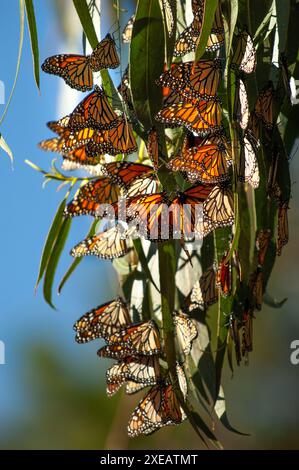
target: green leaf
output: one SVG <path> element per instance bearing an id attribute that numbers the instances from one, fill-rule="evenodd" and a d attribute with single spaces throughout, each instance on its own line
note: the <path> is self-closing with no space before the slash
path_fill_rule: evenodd
<path id="1" fill-rule="evenodd" d="M 52 302 L 52 293 L 55 274 L 58 264 L 61 255 L 71 226 L 72 221 L 71 217 L 63 220 L 60 226 L 59 231 L 48 261 L 45 273 L 44 284 L 43 289 L 44 297 L 47 303 L 53 308 L 56 308 Z"/>
<path id="2" fill-rule="evenodd" d="M 12 152 L 10 148 L 3 137 L 1 133 L 0 134 L 0 146 L 6 153 L 9 157 L 11 161 L 12 163 L 13 161 L 13 156 Z"/>
<path id="3" fill-rule="evenodd" d="M 58 289 L 58 294 L 60 294 L 65 284 L 76 269 L 83 259 L 83 257 L 78 257 L 73 260 L 63 277 L 59 284 Z M 98 223 L 98 220 L 94 220 L 92 223 L 89 231 L 86 238 L 94 235 L 96 227 Z"/>
<path id="4" fill-rule="evenodd" d="M 263 300 L 265 304 L 273 308 L 278 309 L 282 308 L 282 307 L 288 299 L 286 298 L 285 298 L 280 301 L 279 301 L 267 292 L 266 291 L 263 297 Z"/>
<path id="5" fill-rule="evenodd" d="M 223 388 L 221 387 L 220 387 L 218 399 L 215 405 L 214 409 L 216 413 L 216 414 L 225 428 L 234 433 L 240 435 L 244 436 L 248 436 L 251 434 L 241 432 L 236 429 L 232 426 L 231 425 L 228 419 L 226 409 L 226 405 Z"/>
<path id="6" fill-rule="evenodd" d="M 47 266 L 52 250 L 54 244 L 59 232 L 62 222 L 64 209 L 66 205 L 66 196 L 59 206 L 52 223 L 44 246 L 41 258 L 39 270 L 37 280 L 35 286 L 35 290 L 36 290 L 43 276 Z"/>
<path id="7" fill-rule="evenodd" d="M 89 10 L 86 0 L 73 0 L 73 3 L 80 20 L 82 26 L 85 34 L 92 48 L 94 49 L 97 45 L 99 41 L 98 40 L 94 25 Z"/>
<path id="8" fill-rule="evenodd" d="M 209 35 L 212 27 L 215 15 L 216 10 L 218 5 L 218 0 L 210 0 L 206 2 L 205 1 L 205 5 L 203 17 L 202 27 L 195 54 L 195 61 L 197 61 L 201 58 L 205 51 L 208 40 Z"/>
<path id="9" fill-rule="evenodd" d="M 220 450 L 224 449 L 223 448 L 221 444 L 204 421 L 199 415 L 198 413 L 193 411 L 192 414 L 194 421 L 198 427 L 200 429 L 204 432 L 207 437 L 212 445 L 213 445 Z"/>
<path id="10" fill-rule="evenodd" d="M 238 10 L 239 6 L 238 4 L 238 0 L 230 0 L 230 20 L 229 25 L 230 29 L 229 36 L 229 42 L 227 48 L 227 55 L 228 59 L 231 49 L 233 39 L 234 35 L 234 32 L 238 16 Z"/>
<path id="11" fill-rule="evenodd" d="M 37 30 L 36 20 L 35 16 L 33 0 L 25 0 L 26 11 L 29 30 L 33 62 L 34 70 L 34 75 L 36 83 L 38 90 L 40 87 L 40 82 L 39 59 L 39 50 Z"/>
<path id="12" fill-rule="evenodd" d="M 276 4 L 276 19 L 278 31 L 279 39 L 279 49 L 280 51 L 284 51 L 286 46 L 288 34 L 288 27 L 290 15 L 290 3 L 289 1 L 281 0 L 275 0 Z"/>
<path id="13" fill-rule="evenodd" d="M 20 29 L 19 44 L 17 62 L 15 76 L 11 91 L 6 105 L 3 113 L 0 119 L 0 124 L 2 123 L 5 117 L 7 112 L 14 93 L 14 92 L 18 78 L 20 66 L 22 51 L 23 47 L 24 29 L 24 0 L 19 0 L 20 20 Z"/>
<path id="14" fill-rule="evenodd" d="M 139 0 L 137 6 L 130 49 L 130 79 L 133 103 L 138 118 L 147 132 L 153 125 L 153 118 L 162 106 L 162 88 L 156 85 L 155 81 L 163 71 L 164 63 L 164 32 L 162 14 L 158 0 Z"/>

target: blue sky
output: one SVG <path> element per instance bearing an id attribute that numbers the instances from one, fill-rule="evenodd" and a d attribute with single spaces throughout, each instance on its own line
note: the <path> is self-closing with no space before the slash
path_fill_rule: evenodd
<path id="1" fill-rule="evenodd" d="M 0 338 L 5 343 L 6 355 L 6 366 L 0 366 L 0 415 L 2 419 L 18 415 L 28 397 L 24 396 L 21 379 L 21 372 L 31 367 L 25 361 L 22 347 L 29 342 L 54 344 L 55 348 L 70 356 L 73 364 L 83 364 L 92 349 L 96 349 L 95 344 L 81 349 L 74 341 L 73 322 L 85 312 L 103 302 L 112 299 L 116 292 L 117 286 L 116 276 L 109 261 L 99 261 L 93 258 L 86 259 L 66 286 L 61 297 L 54 295 L 54 302 L 59 310 L 53 311 L 43 300 L 41 287 L 35 297 L 34 288 L 42 248 L 49 227 L 59 203 L 64 195 L 64 190 L 56 192 L 57 184 L 51 183 L 42 188 L 42 176 L 23 163 L 25 159 L 31 160 L 41 167 L 49 168 L 53 156 L 38 149 L 36 144 L 41 140 L 52 136 L 44 124 L 48 121 L 57 118 L 57 97 L 62 85 L 59 78 L 41 73 L 41 95 L 37 91 L 33 77 L 30 44 L 27 29 L 25 29 L 25 37 L 19 78 L 10 108 L 1 128 L 1 132 L 11 147 L 15 158 L 13 171 L 8 158 L 1 150 L 0 161 L 2 213 L 2 219 L 0 236 L 2 249 L 1 260 L 1 315 Z M 2 63 L 0 79 L 4 82 L 7 97 L 14 78 L 18 46 L 19 28 L 18 0 L 1 5 L 2 22 L 1 31 L 1 51 Z M 62 37 L 57 29 L 57 20 L 50 1 L 35 2 L 39 35 L 41 60 L 61 50 Z M 85 235 L 90 222 L 86 217 L 74 221 L 70 237 L 59 267 L 57 279 L 61 278 L 71 260 L 69 249 Z M 93 354 L 93 365 L 97 365 L 97 357 Z M 87 371 L 86 374 L 92 381 L 93 373 Z M 5 108 L 1 104 L 0 113 Z"/>

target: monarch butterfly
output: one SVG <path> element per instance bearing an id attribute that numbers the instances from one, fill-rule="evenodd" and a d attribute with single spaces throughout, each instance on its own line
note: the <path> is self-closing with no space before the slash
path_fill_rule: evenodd
<path id="1" fill-rule="evenodd" d="M 146 387 L 146 385 L 132 381 L 127 381 L 123 378 L 118 381 L 107 383 L 106 390 L 107 396 L 110 397 L 114 395 L 120 389 L 123 384 L 125 384 L 125 388 L 126 394 L 130 395 L 136 393 L 142 389 Z"/>
<path id="2" fill-rule="evenodd" d="M 274 119 L 273 115 L 274 93 L 274 89 L 273 84 L 270 80 L 266 87 L 262 91 L 259 96 L 255 105 L 254 111 L 256 115 L 262 122 L 267 129 L 271 130 L 273 126 L 273 119 Z"/>
<path id="3" fill-rule="evenodd" d="M 182 312 L 174 316 L 175 333 L 179 344 L 184 354 L 187 355 L 191 352 L 192 344 L 194 340 L 198 334 L 196 326 L 194 322 L 189 316 Z"/>
<path id="4" fill-rule="evenodd" d="M 259 142 L 260 136 L 260 122 L 258 118 L 255 113 L 256 112 L 252 112 L 249 117 L 249 119 L 247 129 L 253 136 L 254 137 L 256 142 Z"/>
<path id="5" fill-rule="evenodd" d="M 64 211 L 64 217 L 72 217 L 87 214 L 97 217 L 101 217 L 101 205 L 111 204 L 117 201 L 120 193 L 118 187 L 110 182 L 109 178 L 100 178 L 93 181 L 90 181 L 81 187 L 78 192 L 70 203 L 68 203 Z"/>
<path id="6" fill-rule="evenodd" d="M 152 128 L 149 132 L 148 134 L 147 151 L 153 165 L 153 167 L 156 171 L 158 169 L 159 151 L 159 146 L 158 133 L 156 129 Z"/>
<path id="7" fill-rule="evenodd" d="M 228 253 L 226 252 L 220 261 L 216 275 L 216 285 L 223 296 L 226 296 L 230 294 L 231 290 L 231 265 L 229 260 L 226 260 L 227 256 Z"/>
<path id="8" fill-rule="evenodd" d="M 175 43 L 174 56 L 182 56 L 195 50 L 201 34 L 203 12 L 205 7 L 205 1 L 192 1 L 192 9 L 194 17 L 192 22 L 180 35 Z M 214 21 L 206 48 L 207 51 L 214 51 L 220 48 L 224 41 L 224 30 L 222 22 L 220 6 L 219 6 L 216 12 Z"/>
<path id="9" fill-rule="evenodd" d="M 242 325 L 242 354 L 244 357 L 247 353 L 252 351 L 253 347 L 252 348 L 253 342 L 253 312 L 248 309 L 243 312 Z"/>
<path id="10" fill-rule="evenodd" d="M 128 381 L 133 381 L 146 386 L 157 384 L 161 379 L 161 372 L 158 356 L 142 356 L 134 357 L 129 356 L 118 363 L 108 368 L 106 374 L 107 384 L 116 383 L 121 380 Z"/>
<path id="11" fill-rule="evenodd" d="M 231 162 L 231 150 L 225 139 L 216 136 L 206 139 L 199 147 L 193 147 L 181 152 L 180 156 L 175 157 L 169 162 L 167 166 L 174 171 L 183 171 L 187 173 L 187 176 L 190 181 L 194 181 L 198 180 L 202 182 L 217 183 L 226 180 L 228 177 L 228 166 Z"/>
<path id="12" fill-rule="evenodd" d="M 172 384 L 160 384 L 151 388 L 135 409 L 128 425 L 128 433 L 130 437 L 135 437 L 141 434 L 150 434 L 164 426 L 170 425 L 179 424 L 186 419 L 186 415 L 181 407 L 172 385 Z M 178 374 L 180 386 L 184 397 L 186 396 L 186 381 L 181 368 Z"/>
<path id="13" fill-rule="evenodd" d="M 273 197 L 279 202 L 281 198 L 282 192 L 277 182 L 277 176 L 278 164 L 280 156 L 280 153 L 276 145 L 275 147 L 274 145 L 272 153 L 270 166 L 268 176 L 267 187 L 267 191 L 269 196 Z"/>
<path id="14" fill-rule="evenodd" d="M 218 289 L 216 286 L 216 270 L 214 264 L 202 274 L 200 278 L 193 287 L 190 297 L 191 306 L 190 307 L 192 310 L 198 306 L 209 306 L 216 302 L 218 298 Z"/>
<path id="15" fill-rule="evenodd" d="M 256 158 L 257 150 L 257 145 L 253 136 L 249 132 L 245 132 L 241 148 L 240 159 L 239 173 L 238 177 L 240 181 L 247 182 L 255 189 L 259 186 L 259 171 L 257 157 Z"/>
<path id="16" fill-rule="evenodd" d="M 133 247 L 131 240 L 128 237 L 127 232 L 123 233 L 117 225 L 107 230 L 85 239 L 79 243 L 72 249 L 70 254 L 74 257 L 80 257 L 90 255 L 96 256 L 102 259 L 115 259 L 123 256 L 130 251 Z"/>
<path id="17" fill-rule="evenodd" d="M 107 97 L 102 89 L 95 84 L 94 90 L 85 98 L 77 106 L 69 116 L 68 128 L 72 130 L 77 130 L 89 127 L 93 129 L 110 129 L 115 125 L 118 120 L 118 116 L 114 111 L 109 103 Z"/>
<path id="18" fill-rule="evenodd" d="M 132 38 L 132 33 L 135 19 L 135 15 L 132 15 L 128 21 L 122 33 L 122 42 L 125 43 L 130 43 Z"/>
<path id="19" fill-rule="evenodd" d="M 263 301 L 264 283 L 263 276 L 263 272 L 261 268 L 262 267 L 258 267 L 254 273 L 252 275 L 250 279 L 250 285 L 252 292 L 252 293 L 254 300 L 254 305 L 257 310 L 261 310 Z"/>
<path id="20" fill-rule="evenodd" d="M 133 112 L 134 110 L 130 85 L 129 80 L 129 69 L 128 66 L 123 74 L 121 81 L 117 89 L 127 106 L 130 111 Z"/>
<path id="21" fill-rule="evenodd" d="M 187 102 L 183 102 L 165 107 L 156 115 L 156 119 L 161 122 L 170 127 L 174 127 L 182 125 L 194 133 L 203 136 L 214 133 L 221 130 L 221 109 L 219 101 L 216 97 L 213 101 L 205 101 L 203 100 L 195 104 Z"/>
<path id="22" fill-rule="evenodd" d="M 254 46 L 253 41 L 251 37 L 247 31 L 242 31 L 237 37 L 236 48 L 233 55 L 231 63 L 231 67 L 235 70 L 239 70 L 247 74 L 254 72 L 256 65 L 256 50 Z"/>
<path id="23" fill-rule="evenodd" d="M 53 138 L 44 140 L 38 143 L 38 147 L 45 151 L 56 152 L 60 153 L 62 150 L 62 142 L 61 138 L 55 137 Z"/>
<path id="24" fill-rule="evenodd" d="M 109 141 L 113 148 L 117 153 L 130 154 L 134 152 L 138 149 L 131 124 L 127 120 L 125 117 L 119 117 L 117 123 L 113 128 L 108 131 L 108 135 Z"/>
<path id="25" fill-rule="evenodd" d="M 249 120 L 249 107 L 246 88 L 244 82 L 239 78 L 237 79 L 236 88 L 235 104 L 234 111 L 234 117 L 237 121 L 241 128 L 244 130 L 247 128 Z"/>
<path id="26" fill-rule="evenodd" d="M 258 251 L 258 263 L 261 268 L 264 264 L 266 255 L 269 245 L 271 238 L 271 231 L 268 229 L 261 229 L 258 233 L 256 242 L 256 246 Z"/>
<path id="27" fill-rule="evenodd" d="M 173 91 L 169 88 L 165 88 L 164 86 L 163 91 L 163 106 L 170 106 L 174 104 L 178 104 L 182 102 L 182 98 L 180 97 L 176 91 Z"/>
<path id="28" fill-rule="evenodd" d="M 173 11 L 176 7 L 176 1 L 174 0 L 162 0 L 162 4 L 164 15 L 165 20 L 167 28 L 168 36 L 170 37 L 173 35 L 174 31 L 174 22 Z"/>
<path id="29" fill-rule="evenodd" d="M 230 314 L 229 323 L 229 329 L 230 337 L 234 344 L 235 348 L 236 361 L 239 366 L 240 364 L 242 359 L 241 350 L 241 344 L 240 340 L 239 327 L 238 320 L 231 315 Z"/>
<path id="30" fill-rule="evenodd" d="M 88 150 L 88 144 L 83 146 L 66 153 L 62 153 L 63 161 L 63 165 L 66 169 L 68 163 L 68 168 L 81 168 L 88 169 L 89 172 L 92 173 L 94 172 L 93 168 L 97 165 L 105 163 L 105 156 L 102 154 L 93 154 L 90 157 L 90 153 Z"/>
<path id="31" fill-rule="evenodd" d="M 114 300 L 101 305 L 84 314 L 74 325 L 74 329 L 77 333 L 76 340 L 79 343 L 85 343 L 97 338 L 106 338 L 119 329 L 132 324 L 126 303 L 119 297 Z"/>
<path id="32" fill-rule="evenodd" d="M 112 182 L 120 186 L 124 191 L 128 197 L 143 194 L 150 194 L 157 190 L 157 179 L 153 167 L 146 165 L 129 162 L 112 162 L 102 166 L 102 172 L 110 178 Z"/>
<path id="33" fill-rule="evenodd" d="M 212 188 L 210 185 L 196 185 L 177 195 L 170 201 L 165 195 L 165 193 L 155 193 L 150 195 L 131 197 L 128 202 L 127 214 L 129 220 L 136 219 L 139 225 L 140 234 L 151 240 L 161 241 L 170 237 L 185 239 L 190 237 L 194 238 L 194 232 L 201 206 L 210 193 Z"/>
<path id="34" fill-rule="evenodd" d="M 65 130 L 65 133 L 62 138 L 63 139 L 62 148 L 63 153 L 71 151 L 83 146 L 86 145 L 86 151 L 89 156 L 96 154 L 110 152 L 112 151 L 112 147 L 109 141 L 108 136 L 108 131 L 98 131 L 87 127 L 77 131 L 71 131 L 68 129 Z"/>
<path id="35" fill-rule="evenodd" d="M 231 226 L 234 222 L 234 209 L 233 194 L 230 188 L 225 184 L 221 184 L 213 188 L 203 205 L 203 218 L 205 225 L 203 231 L 203 235 L 205 235 L 211 231 L 218 227 Z"/>
<path id="36" fill-rule="evenodd" d="M 215 96 L 219 85 L 221 68 L 221 62 L 218 58 L 213 60 L 201 60 L 197 62 L 188 62 L 176 64 L 169 70 L 163 73 L 156 82 L 164 87 L 172 89 L 185 100 L 202 99 L 207 100 Z"/>
<path id="37" fill-rule="evenodd" d="M 92 72 L 96 72 L 104 68 L 115 68 L 119 66 L 119 59 L 116 50 L 115 43 L 110 34 L 107 34 L 105 38 L 100 42 L 90 55 L 65 54 L 52 56 L 45 60 L 41 67 L 44 72 L 62 77 L 69 86 L 80 91 L 85 91 L 93 89 L 93 77 Z"/>
<path id="38" fill-rule="evenodd" d="M 106 339 L 108 345 L 98 351 L 98 355 L 101 357 L 109 357 L 119 359 L 129 356 L 139 354 L 149 356 L 160 354 L 162 350 L 160 340 L 158 328 L 153 320 L 150 321 L 132 325 L 132 326 L 117 331 Z"/>
<path id="39" fill-rule="evenodd" d="M 285 202 L 284 203 L 280 203 L 278 209 L 278 215 L 277 236 L 277 248 L 276 252 L 278 256 L 280 256 L 282 251 L 283 246 L 287 244 L 289 240 L 289 236 L 288 215 L 288 204 L 289 203 Z"/>

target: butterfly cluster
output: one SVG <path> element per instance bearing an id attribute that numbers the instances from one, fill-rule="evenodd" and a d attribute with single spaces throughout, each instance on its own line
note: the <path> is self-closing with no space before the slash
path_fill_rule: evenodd
<path id="1" fill-rule="evenodd" d="M 85 314 L 75 323 L 76 339 L 77 343 L 85 343 L 100 338 L 104 339 L 106 344 L 98 352 L 98 357 L 114 359 L 118 361 L 108 368 L 106 375 L 107 389 L 107 395 L 112 397 L 123 385 L 127 394 L 133 394 L 145 388 L 150 387 L 133 412 L 128 425 L 128 435 L 133 437 L 143 434 L 150 434 L 162 427 L 168 425 L 180 424 L 186 416 L 176 395 L 174 386 L 167 369 L 162 365 L 164 356 L 161 337 L 157 324 L 152 320 L 146 322 L 136 323 L 132 322 L 128 306 L 120 297 L 96 308 Z M 184 313 L 174 314 L 174 321 L 177 340 L 183 355 L 189 354 L 192 347 L 192 343 L 197 335 L 197 329 L 192 320 Z M 187 383 L 182 365 L 178 363 L 176 367 L 178 384 L 185 400 L 187 396 Z"/>
<path id="2" fill-rule="evenodd" d="M 234 298 L 233 311 L 228 315 L 226 327 L 235 350 L 237 365 L 252 351 L 254 314 L 261 309 L 266 286 L 267 261 L 269 253 L 281 254 L 282 248 L 288 241 L 288 198 L 280 177 L 281 151 L 279 146 L 271 148 L 271 159 L 267 168 L 259 162 L 259 150 L 269 152 L 270 142 L 276 130 L 275 98 L 277 91 L 271 81 L 258 93 L 251 110 L 247 95 L 248 79 L 255 71 L 257 64 L 257 53 L 254 42 L 247 29 L 238 29 L 232 39 L 232 50 L 226 64 L 221 57 L 225 41 L 224 20 L 219 1 L 203 57 L 197 61 L 192 54 L 200 44 L 207 0 L 192 0 L 192 22 L 184 28 L 175 23 L 173 0 L 161 0 L 160 4 L 166 35 L 173 45 L 173 56 L 159 70 L 164 72 L 152 83 L 157 89 L 162 88 L 163 99 L 151 119 L 151 127 L 145 129 L 139 121 L 131 86 L 131 69 L 127 67 L 115 92 L 122 106 L 117 106 L 102 86 L 94 84 L 94 73 L 107 68 L 117 68 L 120 64 L 114 39 L 108 34 L 89 55 L 66 54 L 49 57 L 42 65 L 43 71 L 59 76 L 70 86 L 88 94 L 68 115 L 46 124 L 57 136 L 39 143 L 40 148 L 62 155 L 62 167 L 67 170 L 82 169 L 90 174 L 65 206 L 63 214 L 64 220 L 83 215 L 93 217 L 102 230 L 94 230 L 72 248 L 71 255 L 78 259 L 89 255 L 111 260 L 133 257 L 138 265 L 135 240 L 142 246 L 142 238 L 154 243 L 153 248 L 167 240 L 177 239 L 194 268 L 185 243 L 195 239 L 216 241 L 218 232 L 223 233 L 220 249 L 214 250 L 200 277 L 181 301 L 176 301 L 173 322 L 177 355 L 176 374 L 167 362 L 165 339 L 159 311 L 152 319 L 140 322 L 133 321 L 133 305 L 119 297 L 84 314 L 74 325 L 78 344 L 100 339 L 106 343 L 98 352 L 99 357 L 116 360 L 106 373 L 107 394 L 112 397 L 122 386 L 129 395 L 149 387 L 133 412 L 128 427 L 128 434 L 132 437 L 153 432 L 164 426 L 180 423 L 186 419 L 187 389 L 185 358 L 192 353 L 192 345 L 198 333 L 196 323 L 192 319 L 222 298 Z M 266 226 L 256 231 L 253 240 L 254 262 L 248 262 L 250 272 L 243 273 L 244 251 L 240 241 L 240 225 L 242 197 L 254 199 L 266 179 L 267 197 L 276 201 L 278 207 L 276 251 L 273 230 Z M 122 34 L 123 43 L 130 44 L 142 25 L 133 14 Z M 224 73 L 232 91 L 229 97 L 223 97 Z M 252 220 L 257 214 L 247 214 Z M 136 268 L 130 263 L 130 273 Z M 281 60 L 287 70 L 285 57 Z M 107 221 L 103 230 L 103 218 Z"/>

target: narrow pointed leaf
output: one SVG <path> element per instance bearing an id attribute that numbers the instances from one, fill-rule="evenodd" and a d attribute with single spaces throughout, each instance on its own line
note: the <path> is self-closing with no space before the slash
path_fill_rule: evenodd
<path id="1" fill-rule="evenodd" d="M 40 78 L 39 55 L 39 51 L 38 38 L 36 21 L 34 7 L 33 0 L 25 0 L 26 11 L 27 15 L 28 27 L 29 29 L 31 46 L 33 62 L 34 71 L 34 75 L 36 83 L 38 90 L 40 87 Z"/>

